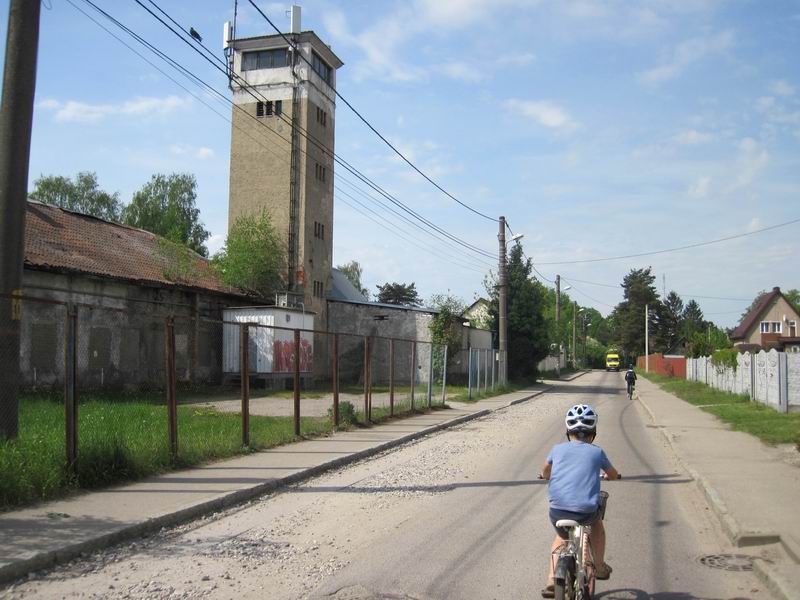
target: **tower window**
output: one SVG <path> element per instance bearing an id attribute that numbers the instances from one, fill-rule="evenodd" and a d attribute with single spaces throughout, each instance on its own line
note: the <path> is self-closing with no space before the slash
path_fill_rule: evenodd
<path id="1" fill-rule="evenodd" d="M 324 127 L 326 127 L 327 121 L 327 112 L 322 109 L 318 107 L 317 108 L 316 110 L 317 114 L 317 122 Z"/>
<path id="2" fill-rule="evenodd" d="M 326 181 L 326 176 L 327 168 L 323 166 L 318 163 L 316 163 L 315 173 L 318 180 L 324 182 Z"/>
<path id="3" fill-rule="evenodd" d="M 322 298 L 324 295 L 324 284 L 319 281 L 313 281 L 313 296 Z"/>
<path id="4" fill-rule="evenodd" d="M 318 222 L 314 222 L 314 235 L 316 238 L 324 240 L 325 238 L 324 224 Z"/>
<path id="5" fill-rule="evenodd" d="M 331 67 L 327 65 L 319 55 L 315 51 L 312 54 L 312 67 L 315 72 L 329 85 L 331 85 Z"/>
<path id="6" fill-rule="evenodd" d="M 275 101 L 258 101 L 256 104 L 256 116 L 259 117 L 278 115 L 282 115 L 282 101 L 279 100 Z"/>
<path id="7" fill-rule="evenodd" d="M 242 71 L 287 67 L 287 48 L 280 48 L 276 49 L 244 52 L 242 56 Z"/>

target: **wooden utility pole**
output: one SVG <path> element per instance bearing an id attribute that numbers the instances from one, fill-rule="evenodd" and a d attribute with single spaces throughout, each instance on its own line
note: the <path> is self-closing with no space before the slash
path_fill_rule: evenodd
<path id="1" fill-rule="evenodd" d="M 501 385 L 505 385 L 507 381 L 507 298 L 508 291 L 507 274 L 507 254 L 505 233 L 506 225 L 506 221 L 504 216 L 499 216 L 499 231 L 498 235 L 499 249 L 498 282 L 498 311 L 499 315 L 498 322 L 499 359 L 498 376 Z"/>
<path id="2" fill-rule="evenodd" d="M 41 1 L 36 0 L 10 0 L 2 100 L 0 107 L 0 366 L 0 439 L 12 439 L 18 436 L 19 412 L 18 404 L 21 308 L 21 299 L 12 297 L 21 295 L 24 255 L 24 238 L 32 122 L 34 101 Z"/>

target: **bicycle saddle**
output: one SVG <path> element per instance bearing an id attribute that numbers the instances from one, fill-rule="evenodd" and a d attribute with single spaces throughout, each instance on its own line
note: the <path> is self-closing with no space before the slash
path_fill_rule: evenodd
<path id="1" fill-rule="evenodd" d="M 573 520 L 567 519 L 561 519 L 556 521 L 556 527 L 563 528 L 571 528 L 576 527 L 580 525 L 579 523 Z"/>

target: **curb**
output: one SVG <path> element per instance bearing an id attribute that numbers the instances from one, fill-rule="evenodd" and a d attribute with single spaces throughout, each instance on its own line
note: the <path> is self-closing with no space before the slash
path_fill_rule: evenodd
<path id="1" fill-rule="evenodd" d="M 636 390 L 635 397 L 648 414 L 669 445 L 675 458 L 682 467 L 692 478 L 709 503 L 717 517 L 725 534 L 733 545 L 738 547 L 758 546 L 768 544 L 779 543 L 791 553 L 779 534 L 767 531 L 745 531 L 730 514 L 726 505 L 714 487 L 679 455 L 675 445 L 674 436 L 662 426 L 658 425 L 655 414 L 645 401 L 641 398 L 640 393 Z M 763 561 L 754 561 L 754 571 L 776 596 L 788 600 L 792 600 L 793 594 L 787 593 L 793 587 L 773 566 Z"/>
<path id="2" fill-rule="evenodd" d="M 571 374 L 569 378 L 551 379 L 542 379 L 543 382 L 569 382 L 591 372 L 591 370 L 582 370 L 575 373 Z"/>
<path id="3" fill-rule="evenodd" d="M 103 549 L 131 539 L 143 537 L 166 527 L 174 527 L 213 513 L 241 504 L 279 489 L 376 455 L 415 440 L 530 400 L 549 391 L 545 388 L 495 408 L 489 408 L 455 418 L 367 449 L 308 468 L 293 474 L 229 493 L 193 506 L 146 520 L 100 536 L 55 550 L 41 553 L 29 558 L 0 567 L 0 584 L 20 579 L 31 572 L 65 563 L 87 553 Z"/>

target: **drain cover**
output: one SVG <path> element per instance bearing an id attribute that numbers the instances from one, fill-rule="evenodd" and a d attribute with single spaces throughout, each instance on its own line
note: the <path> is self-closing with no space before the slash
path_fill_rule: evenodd
<path id="1" fill-rule="evenodd" d="M 699 562 L 707 567 L 730 571 L 753 571 L 753 557 L 748 555 L 740 554 L 712 554 L 700 557 Z"/>

